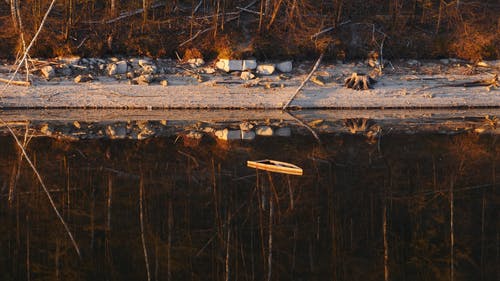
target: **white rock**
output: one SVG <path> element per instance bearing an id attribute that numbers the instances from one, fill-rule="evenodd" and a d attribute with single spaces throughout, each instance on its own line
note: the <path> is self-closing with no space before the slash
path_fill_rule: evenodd
<path id="1" fill-rule="evenodd" d="M 291 129 L 288 127 L 281 127 L 283 128 L 278 128 L 275 133 L 277 136 L 286 137 L 290 137 L 291 135 Z"/>
<path id="2" fill-rule="evenodd" d="M 243 71 L 240 76 L 241 79 L 246 80 L 250 80 L 255 78 L 255 75 L 249 71 Z"/>
<path id="3" fill-rule="evenodd" d="M 223 130 L 219 130 L 215 132 L 215 136 L 219 139 L 224 140 L 240 140 L 241 138 L 241 131 L 239 130 L 231 130 L 225 129 Z"/>
<path id="4" fill-rule="evenodd" d="M 277 69 L 281 72 L 286 73 L 291 72 L 293 68 L 292 63 L 292 61 L 283 61 L 285 62 L 278 63 L 276 66 Z"/>
<path id="5" fill-rule="evenodd" d="M 242 71 L 243 69 L 243 61 L 241 60 L 234 60 L 224 59 L 220 59 L 216 64 L 216 68 L 227 72 L 234 71 Z"/>
<path id="6" fill-rule="evenodd" d="M 256 133 L 252 131 L 241 131 L 241 139 L 244 140 L 254 140 L 256 135 Z"/>
<path id="7" fill-rule="evenodd" d="M 273 134 L 273 129 L 269 126 L 258 126 L 255 131 L 257 135 L 262 136 L 272 136 Z"/>
<path id="8" fill-rule="evenodd" d="M 257 68 L 257 61 L 252 59 L 248 60 L 243 60 L 242 64 L 242 70 L 253 70 Z"/>
<path id="9" fill-rule="evenodd" d="M 193 69 L 194 68 L 201 66 L 205 64 L 205 61 L 201 58 L 192 58 L 194 59 L 190 59 L 187 61 Z"/>
<path id="10" fill-rule="evenodd" d="M 50 66 L 46 66 L 41 69 L 42 74 L 45 78 L 50 79 L 54 77 L 55 77 L 55 70 L 52 66 L 48 65 Z"/>
<path id="11" fill-rule="evenodd" d="M 158 70 L 156 65 L 151 64 L 149 65 L 143 65 L 142 68 L 142 72 L 148 74 L 153 74 L 157 73 Z"/>
<path id="12" fill-rule="evenodd" d="M 261 74 L 262 75 L 272 75 L 274 73 L 275 69 L 275 65 L 273 64 L 262 64 L 257 66 L 257 73 Z"/>
<path id="13" fill-rule="evenodd" d="M 109 65 L 108 66 L 108 75 L 112 76 L 118 74 L 123 74 L 127 73 L 128 69 L 128 65 L 126 61 L 118 61 L 120 62 L 113 63 Z"/>
<path id="14" fill-rule="evenodd" d="M 93 77 L 89 74 L 85 75 L 79 75 L 74 78 L 74 82 L 77 83 L 89 82 L 93 80 Z"/>
<path id="15" fill-rule="evenodd" d="M 141 59 L 138 59 L 138 65 L 142 67 L 146 66 L 147 65 L 151 65 L 152 63 L 151 59 L 145 58 Z"/>
<path id="16" fill-rule="evenodd" d="M 153 76 L 149 74 L 145 74 L 133 79 L 138 83 L 136 84 L 142 85 L 146 85 L 152 82 L 154 78 L 153 77 Z"/>

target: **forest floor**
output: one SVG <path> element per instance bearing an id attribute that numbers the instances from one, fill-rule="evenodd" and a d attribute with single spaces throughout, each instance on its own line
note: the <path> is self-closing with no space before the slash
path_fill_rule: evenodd
<path id="1" fill-rule="evenodd" d="M 79 66 L 71 73 L 54 75 L 48 80 L 36 72 L 31 76 L 32 86 L 26 87 L 0 84 L 0 108 L 6 109 L 19 108 L 87 108 L 198 109 L 280 109 L 295 94 L 296 90 L 312 69 L 313 62 L 295 63 L 292 72 L 284 74 L 260 75 L 251 80 L 243 80 L 239 71 L 227 73 L 214 68 L 215 63 L 203 65 L 198 67 L 169 60 L 153 62 L 158 72 L 150 77 L 148 83 L 131 83 L 132 76 L 127 79 L 127 75 L 108 75 L 107 70 L 92 73 L 93 80 L 85 83 L 77 83 L 73 80 L 77 74 L 89 75 Z M 391 62 L 380 72 L 363 62 L 321 64 L 304 88 L 299 92 L 290 104 L 290 108 L 314 109 L 327 108 L 358 109 L 407 108 L 457 108 L 480 107 L 500 107 L 500 91 L 497 85 L 488 86 L 477 82 L 490 81 L 500 70 L 500 61 L 489 61 L 475 66 L 463 61 L 446 59 L 431 61 L 401 60 Z M 344 87 L 344 80 L 354 72 L 371 74 L 377 82 L 372 89 L 358 91 Z M 12 71 L 12 65 L 4 64 L 0 69 L 0 78 L 7 79 Z M 64 73 L 61 69 L 56 67 L 57 73 Z M 101 70 L 107 66 L 100 66 Z"/>

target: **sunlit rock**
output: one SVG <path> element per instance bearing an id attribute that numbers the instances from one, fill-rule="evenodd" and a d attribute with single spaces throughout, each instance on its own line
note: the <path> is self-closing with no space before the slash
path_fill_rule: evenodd
<path id="1" fill-rule="evenodd" d="M 292 61 L 286 61 L 276 64 L 276 68 L 281 72 L 286 73 L 291 72 L 293 68 L 292 63 Z"/>
<path id="2" fill-rule="evenodd" d="M 80 83 L 89 82 L 93 80 L 93 79 L 92 75 L 88 74 L 84 75 L 79 75 L 74 78 L 74 82 L 76 83 Z"/>
<path id="3" fill-rule="evenodd" d="M 128 65 L 126 61 L 118 61 L 118 62 L 108 65 L 108 75 L 113 76 L 113 75 L 122 74 L 126 74 L 128 70 Z"/>
<path id="4" fill-rule="evenodd" d="M 255 75 L 249 71 L 243 71 L 240 76 L 241 79 L 244 80 L 250 80 L 255 78 Z"/>
<path id="5" fill-rule="evenodd" d="M 243 70 L 243 62 L 240 60 L 234 60 L 224 59 L 220 59 L 216 64 L 216 68 L 217 68 L 226 72 L 235 71 L 239 71 Z"/>
<path id="6" fill-rule="evenodd" d="M 41 69 L 42 75 L 47 79 L 51 79 L 55 77 L 56 73 L 54 67 L 50 66 L 46 66 L 42 68 Z"/>
<path id="7" fill-rule="evenodd" d="M 253 59 L 246 59 L 248 60 L 243 60 L 242 64 L 242 70 L 253 70 L 257 68 L 257 61 Z"/>
<path id="8" fill-rule="evenodd" d="M 275 71 L 275 65 L 273 64 L 262 64 L 257 66 L 257 73 L 263 75 L 272 75 Z"/>
<path id="9" fill-rule="evenodd" d="M 200 67 L 201 66 L 205 64 L 205 61 L 201 58 L 192 58 L 187 61 L 187 63 L 189 63 L 192 68 Z"/>
<path id="10" fill-rule="evenodd" d="M 260 127 L 256 127 L 255 132 L 257 135 L 262 136 L 272 136 L 274 132 L 273 133 L 273 129 L 269 126 L 258 126 Z"/>

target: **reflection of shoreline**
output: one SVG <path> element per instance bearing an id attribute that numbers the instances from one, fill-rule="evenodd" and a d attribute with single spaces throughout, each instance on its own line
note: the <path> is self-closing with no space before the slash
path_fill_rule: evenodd
<path id="1" fill-rule="evenodd" d="M 81 139 L 106 138 L 109 130 L 124 134 L 134 135 L 130 137 L 116 137 L 135 139 L 141 131 L 132 134 L 133 128 L 146 128 L 145 138 L 174 136 L 188 132 L 198 132 L 202 134 L 211 134 L 218 130 L 248 130 L 248 123 L 254 132 L 256 127 L 269 127 L 273 130 L 286 127 L 291 129 L 292 135 L 311 135 L 308 127 L 318 134 L 347 134 L 368 135 L 394 133 L 406 134 L 423 133 L 436 133 L 453 134 L 470 132 L 494 134 L 500 134 L 498 120 L 494 116 L 500 116 L 500 109 L 481 109 L 459 110 L 444 109 L 436 110 L 429 109 L 411 110 L 300 110 L 291 112 L 299 119 L 293 119 L 288 113 L 275 110 L 150 110 L 100 109 L 37 109 L 23 110 L 15 109 L 1 111 L 0 116 L 18 135 L 23 135 L 27 124 L 34 136 L 49 136 L 74 140 Z M 7 134 L 8 130 L 4 125 L 0 125 L 0 134 Z M 113 133 L 107 137 L 113 138 Z"/>

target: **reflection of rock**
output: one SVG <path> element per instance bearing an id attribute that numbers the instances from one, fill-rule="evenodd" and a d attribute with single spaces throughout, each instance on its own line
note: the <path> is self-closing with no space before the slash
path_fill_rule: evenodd
<path id="1" fill-rule="evenodd" d="M 241 131 L 241 139 L 244 140 L 251 140 L 255 139 L 255 135 L 256 136 L 255 132 L 251 131 Z"/>
<path id="2" fill-rule="evenodd" d="M 106 127 L 106 134 L 109 138 L 114 139 L 122 139 L 126 137 L 127 135 L 127 131 L 126 127 L 121 124 L 114 124 Z"/>
<path id="3" fill-rule="evenodd" d="M 51 136 L 53 134 L 53 130 L 48 124 L 44 124 L 40 129 L 40 132 L 48 136 Z"/>
<path id="4" fill-rule="evenodd" d="M 215 136 L 219 139 L 224 140 L 240 140 L 241 138 L 241 131 L 239 130 L 231 130 L 225 129 L 223 130 L 218 130 L 215 132 Z"/>
<path id="5" fill-rule="evenodd" d="M 286 137 L 290 137 L 291 135 L 291 128 L 287 127 L 281 127 L 283 128 L 279 128 L 275 131 L 275 135 L 277 136 Z"/>
<path id="6" fill-rule="evenodd" d="M 240 124 L 239 126 L 242 131 L 248 131 L 252 129 L 253 129 L 254 125 L 251 123 L 246 121 L 241 123 Z"/>
<path id="7" fill-rule="evenodd" d="M 256 134 L 260 136 L 272 136 L 273 134 L 273 129 L 269 126 L 260 126 L 255 129 Z"/>

